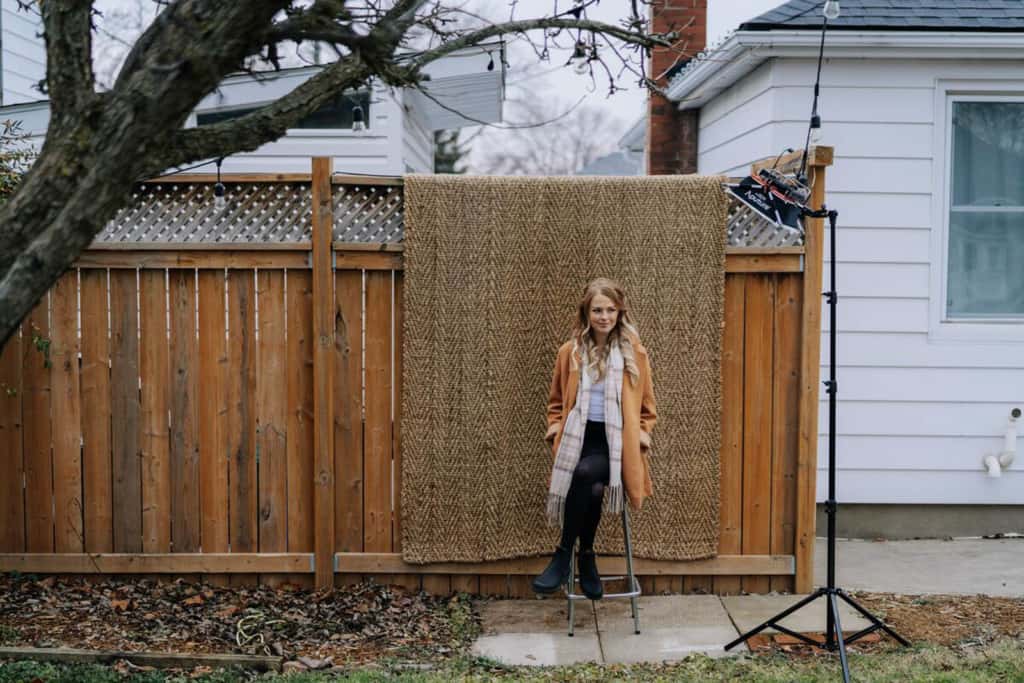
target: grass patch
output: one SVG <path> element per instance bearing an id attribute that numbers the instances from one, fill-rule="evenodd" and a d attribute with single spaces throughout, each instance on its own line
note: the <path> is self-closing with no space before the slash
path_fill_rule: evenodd
<path id="1" fill-rule="evenodd" d="M 341 680 L 363 683 L 394 681 L 405 683 L 440 683 L 454 680 L 469 681 L 511 680 L 520 681 L 712 681 L 732 680 L 811 683 L 831 683 L 838 679 L 839 661 L 836 655 L 794 657 L 781 654 L 715 659 L 697 655 L 678 663 L 657 665 L 607 665 L 585 664 L 559 668 L 510 667 L 483 659 L 464 657 L 447 660 L 430 670 L 414 669 L 397 662 L 389 662 L 377 668 L 356 668 L 335 672 L 305 672 L 284 676 L 280 675 L 222 671 L 198 675 L 152 671 L 124 675 L 111 667 L 18 662 L 0 665 L 0 683 L 18 683 L 36 681 L 48 683 L 163 683 L 193 681 L 201 683 L 225 683 L 248 681 L 278 681 L 290 683 L 319 683 Z M 931 646 L 850 655 L 851 673 L 858 682 L 918 681 L 940 683 L 1024 682 L 1024 642 L 1015 639 L 1002 641 L 983 647 L 966 649 Z"/>

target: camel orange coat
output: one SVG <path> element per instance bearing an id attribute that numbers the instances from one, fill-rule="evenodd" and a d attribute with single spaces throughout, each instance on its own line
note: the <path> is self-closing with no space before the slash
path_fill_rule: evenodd
<path id="1" fill-rule="evenodd" d="M 656 408 L 648 354 L 637 338 L 631 338 L 635 357 L 639 372 L 639 381 L 634 384 L 628 372 L 624 372 L 621 402 L 623 414 L 622 441 L 622 478 L 627 497 L 633 509 L 639 509 L 644 499 L 653 493 L 648 457 L 651 431 L 656 423 Z M 552 453 L 557 454 L 565 421 L 576 402 L 578 389 L 581 355 L 579 349 L 573 355 L 573 341 L 568 341 L 559 348 L 550 388 L 547 412 L 548 431 L 545 438 L 552 442 Z"/>

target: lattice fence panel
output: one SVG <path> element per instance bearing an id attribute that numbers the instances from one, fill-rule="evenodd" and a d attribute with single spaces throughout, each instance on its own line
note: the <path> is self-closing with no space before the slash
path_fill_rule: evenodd
<path id="1" fill-rule="evenodd" d="M 404 238 L 404 207 L 402 187 L 393 185 L 346 185 L 334 187 L 333 203 L 334 227 L 333 237 L 334 241 L 374 243 L 392 243 L 401 242 Z"/>
<path id="2" fill-rule="evenodd" d="M 219 210 L 215 205 L 212 183 L 185 183 L 142 184 L 133 193 L 128 203 L 96 238 L 96 242 L 111 243 L 137 242 L 160 243 L 272 243 L 311 241 L 311 190 L 308 183 L 226 183 L 226 206 Z"/>
<path id="3" fill-rule="evenodd" d="M 772 247 L 799 246 L 803 245 L 803 235 L 791 230 L 780 228 L 766 220 L 743 203 L 730 196 L 730 202 L 727 221 L 727 245 L 731 247 Z"/>
<path id="4" fill-rule="evenodd" d="M 311 191 L 308 183 L 226 183 L 226 206 L 219 210 L 214 204 L 213 183 L 183 183 L 143 184 L 133 192 L 129 202 L 95 239 L 100 243 L 279 243 L 306 242 L 311 240 Z M 394 185 L 335 185 L 334 190 L 334 241 L 365 243 L 401 243 L 404 238 L 404 208 L 402 187 Z M 733 198 L 728 212 L 727 245 L 734 247 L 778 247 L 803 245 L 803 236 L 775 226 Z"/>

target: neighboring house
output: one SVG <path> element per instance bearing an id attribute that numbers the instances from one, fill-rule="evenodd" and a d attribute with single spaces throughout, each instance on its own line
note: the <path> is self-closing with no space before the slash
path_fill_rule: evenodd
<path id="1" fill-rule="evenodd" d="M 1024 401 L 1024 2 L 929 0 L 908 1 L 842 0 L 842 16 L 828 24 L 819 108 L 823 124 L 821 144 L 835 147 L 835 163 L 827 172 L 827 204 L 838 211 L 838 492 L 840 533 L 870 536 L 967 535 L 1024 531 L 1024 452 L 997 478 L 987 476 L 982 457 L 1003 450 L 1010 412 Z M 655 139 L 654 162 L 665 163 L 664 140 L 675 134 L 674 150 L 692 150 L 691 167 L 654 171 L 746 175 L 751 162 L 805 144 L 822 20 L 820 0 L 793 0 L 740 26 L 729 38 L 677 71 L 666 89 L 678 110 L 652 113 L 648 139 Z M 817 500 L 826 494 L 827 396 L 821 392 Z M 823 377 L 828 363 L 827 328 L 822 346 Z M 656 113 L 676 129 L 657 128 Z"/>
<path id="2" fill-rule="evenodd" d="M 504 96 L 504 64 L 502 43 L 492 43 L 464 49 L 430 63 L 422 70 L 431 78 L 423 84 L 426 95 L 414 89 L 391 89 L 374 80 L 372 88 L 356 92 L 342 93 L 282 137 L 251 152 L 232 155 L 222 162 L 223 173 L 282 173 L 309 172 L 311 156 L 332 156 L 337 173 L 396 175 L 412 172 L 434 172 L 435 131 L 501 121 Z M 226 78 L 217 91 L 202 100 L 185 125 L 201 125 L 241 115 L 270 102 L 295 88 L 323 67 L 311 66 L 263 73 L 257 78 L 244 73 Z M 49 106 L 46 99 L 0 107 L 0 120 L 19 120 L 32 143 L 40 146 L 49 122 Z M 1 67 L 6 101 L 8 81 L 20 83 L 25 80 L 9 70 L 6 59 Z M 366 130 L 353 131 L 354 108 L 360 107 Z M 9 0 L 0 0 L 4 6 L 3 19 L 7 22 Z M 195 170 L 200 173 L 214 170 L 212 164 Z"/>
<path id="3" fill-rule="evenodd" d="M 20 9 L 18 0 L 0 0 L 0 106 L 35 101 L 42 96 L 37 86 L 45 77 L 45 48 L 40 35 L 43 31 L 37 6 L 31 5 L 26 9 Z"/>
<path id="4" fill-rule="evenodd" d="M 623 175 L 630 176 L 644 174 L 644 139 L 645 121 L 641 119 L 632 125 L 618 142 L 618 150 L 598 158 L 577 171 L 575 175 Z"/>

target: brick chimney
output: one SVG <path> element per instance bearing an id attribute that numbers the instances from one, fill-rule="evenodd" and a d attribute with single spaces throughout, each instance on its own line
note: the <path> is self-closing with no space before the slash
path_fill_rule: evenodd
<path id="1" fill-rule="evenodd" d="M 647 173 L 651 175 L 696 173 L 697 169 L 698 110 L 679 111 L 677 105 L 658 94 L 651 93 L 648 104 L 647 157 Z M 662 75 L 675 64 L 681 64 L 704 49 L 706 42 L 707 0 L 654 0 L 651 4 L 651 31 L 656 33 L 679 32 L 680 38 L 674 49 L 658 48 L 652 50 L 649 72 L 659 86 L 666 87 L 668 79 Z M 682 57 L 680 51 L 686 52 Z"/>

